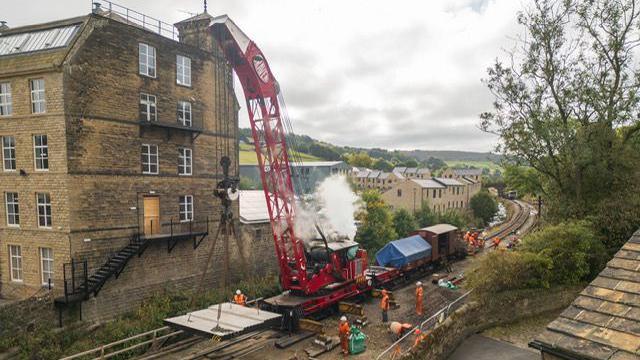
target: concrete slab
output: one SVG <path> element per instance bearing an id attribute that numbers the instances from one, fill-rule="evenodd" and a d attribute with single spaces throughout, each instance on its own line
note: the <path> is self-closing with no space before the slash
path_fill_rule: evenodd
<path id="1" fill-rule="evenodd" d="M 539 353 L 535 351 L 521 348 L 506 342 L 500 341 L 480 335 L 476 334 L 465 340 L 455 351 L 449 358 L 449 360 L 538 360 L 540 357 Z"/>
<path id="2" fill-rule="evenodd" d="M 269 327 L 280 324 L 281 314 L 266 311 L 255 308 L 238 305 L 230 302 L 229 303 L 217 304 L 210 306 L 209 308 L 188 313 L 184 315 L 170 318 L 164 320 L 165 324 L 173 328 L 182 330 L 196 335 L 210 338 L 215 336 L 224 339 L 231 338 L 246 332 Z"/>

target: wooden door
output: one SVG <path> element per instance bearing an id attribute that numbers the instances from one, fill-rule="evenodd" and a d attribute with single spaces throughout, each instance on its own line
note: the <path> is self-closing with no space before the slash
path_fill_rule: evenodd
<path id="1" fill-rule="evenodd" d="M 160 233 L 161 227 L 160 222 L 160 218 L 159 197 L 155 196 L 156 197 L 144 197 L 144 234 L 147 235 L 156 234 Z"/>

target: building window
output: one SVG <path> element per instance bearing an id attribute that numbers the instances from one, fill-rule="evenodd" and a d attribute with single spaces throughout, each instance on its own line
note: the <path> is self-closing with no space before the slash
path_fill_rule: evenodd
<path id="1" fill-rule="evenodd" d="M 181 222 L 192 221 L 193 219 L 193 195 L 187 195 L 185 196 L 180 196 L 179 199 L 180 206 L 179 207 L 179 214 Z"/>
<path id="2" fill-rule="evenodd" d="M 49 285 L 53 286 L 54 263 L 53 250 L 50 248 L 40 248 L 41 267 L 42 281 L 42 285 Z"/>
<path id="3" fill-rule="evenodd" d="M 5 195 L 6 208 L 7 216 L 7 226 L 19 226 L 20 222 L 19 215 L 19 210 L 18 193 L 14 192 L 6 192 Z"/>
<path id="4" fill-rule="evenodd" d="M 263 233 L 261 228 L 256 228 L 255 231 L 255 238 L 259 240 L 260 239 L 262 239 L 262 235 Z"/>
<path id="5" fill-rule="evenodd" d="M 143 144 L 142 147 L 142 168 L 143 174 L 158 174 L 159 164 L 158 148 L 157 145 Z"/>
<path id="6" fill-rule="evenodd" d="M 191 127 L 192 123 L 192 116 L 191 103 L 189 102 L 183 101 L 179 101 L 177 105 L 177 118 L 178 122 L 184 126 Z"/>
<path id="7" fill-rule="evenodd" d="M 32 113 L 42 113 L 46 112 L 45 88 L 45 84 L 44 79 L 35 79 L 30 81 L 31 96 L 32 108 Z"/>
<path id="8" fill-rule="evenodd" d="M 191 86 L 191 59 L 185 56 L 177 55 L 177 65 L 176 70 L 177 68 L 176 80 L 179 85 Z"/>
<path id="9" fill-rule="evenodd" d="M 436 196 L 436 189 L 433 189 L 432 192 L 432 196 L 435 200 Z"/>
<path id="10" fill-rule="evenodd" d="M 401 197 L 402 195 L 402 191 L 401 189 L 397 189 L 397 197 Z"/>
<path id="11" fill-rule="evenodd" d="M 178 173 L 180 175 L 192 175 L 192 150 L 189 148 L 179 148 L 179 152 Z"/>
<path id="12" fill-rule="evenodd" d="M 51 228 L 52 224 L 51 208 L 51 204 L 50 195 L 47 193 L 37 193 L 38 223 L 39 227 L 46 228 Z"/>
<path id="13" fill-rule="evenodd" d="M 0 116 L 8 116 L 12 114 L 12 102 L 11 87 L 10 83 L 0 83 Z"/>
<path id="14" fill-rule="evenodd" d="M 139 74 L 147 76 L 154 78 L 156 77 L 156 49 L 153 47 L 144 43 L 139 43 Z"/>
<path id="15" fill-rule="evenodd" d="M 156 96 L 142 93 L 140 95 L 140 117 L 142 121 L 157 121 L 157 115 Z"/>
<path id="16" fill-rule="evenodd" d="M 10 266 L 11 280 L 15 282 L 23 282 L 22 260 L 21 251 L 21 247 L 17 245 L 9 245 L 10 262 Z"/>
<path id="17" fill-rule="evenodd" d="M 3 136 L 2 139 L 3 167 L 4 171 L 16 171 L 16 149 L 15 138 L 12 136 Z"/>
<path id="18" fill-rule="evenodd" d="M 440 188 L 438 191 L 438 197 L 441 198 L 442 196 L 442 191 Z"/>
<path id="19" fill-rule="evenodd" d="M 35 165 L 35 169 L 41 171 L 46 171 L 49 169 L 48 164 L 48 142 L 47 135 L 34 135 L 34 149 Z"/>

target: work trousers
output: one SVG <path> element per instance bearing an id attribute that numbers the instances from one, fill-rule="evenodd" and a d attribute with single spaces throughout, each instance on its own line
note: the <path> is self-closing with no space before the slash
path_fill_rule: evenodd
<path id="1" fill-rule="evenodd" d="M 388 314 L 387 310 L 382 310 L 382 319 L 383 323 L 389 322 L 388 321 Z"/>

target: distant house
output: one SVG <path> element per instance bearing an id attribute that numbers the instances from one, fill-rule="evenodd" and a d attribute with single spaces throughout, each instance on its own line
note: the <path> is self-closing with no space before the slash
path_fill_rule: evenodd
<path id="1" fill-rule="evenodd" d="M 427 179 L 431 177 L 431 173 L 430 169 L 426 168 L 415 168 L 399 167 L 395 167 L 391 172 L 401 175 L 405 178 L 412 179 Z"/>
<path id="2" fill-rule="evenodd" d="M 378 170 L 363 169 L 352 174 L 353 179 L 356 186 L 359 190 L 373 189 L 377 189 L 382 192 L 388 190 L 395 184 L 404 179 L 404 178 L 401 174 L 394 172 L 385 172 Z"/>
<path id="3" fill-rule="evenodd" d="M 388 205 L 394 209 L 405 209 L 412 212 L 419 210 L 424 206 L 428 206 L 433 212 L 443 212 L 449 210 L 460 210 L 464 209 L 468 206 L 467 191 L 467 185 L 455 179 L 443 178 L 431 178 L 427 179 L 406 179 L 403 181 L 398 181 L 393 187 L 382 193 L 382 198 Z"/>
<path id="4" fill-rule="evenodd" d="M 337 174 L 341 174 L 349 177 L 354 169 L 343 161 L 310 161 L 299 164 L 295 163 L 291 163 L 291 171 L 292 179 L 296 193 L 309 193 L 313 192 L 318 184 L 330 175 Z M 258 184 L 261 183 L 260 171 L 257 164 L 240 164 L 239 169 L 240 176 L 249 178 Z"/>

